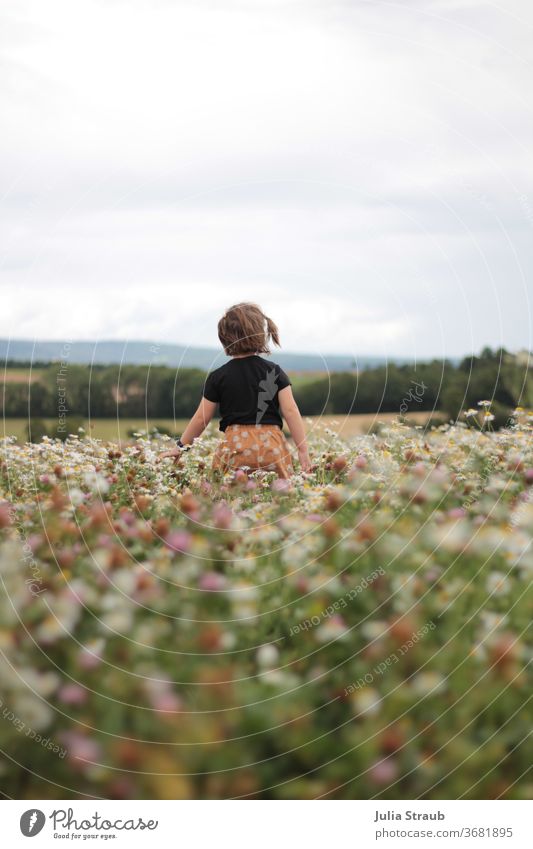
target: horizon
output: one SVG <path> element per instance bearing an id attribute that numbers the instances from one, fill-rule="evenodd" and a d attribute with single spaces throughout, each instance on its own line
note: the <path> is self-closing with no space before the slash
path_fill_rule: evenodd
<path id="1" fill-rule="evenodd" d="M 0 334 L 0 343 L 22 343 L 30 345 L 47 344 L 83 344 L 95 346 L 109 344 L 132 345 L 139 344 L 152 345 L 156 347 L 172 346 L 185 349 L 199 349 L 211 351 L 222 351 L 222 347 L 218 340 L 204 343 L 193 342 L 189 343 L 172 339 L 160 339 L 150 336 L 137 336 L 133 338 L 129 338 L 118 336 L 107 336 L 99 338 L 81 335 L 74 338 L 53 335 L 21 336 L 4 335 Z M 477 355 L 485 348 L 496 350 L 502 348 L 511 354 L 516 354 L 526 351 L 533 353 L 533 338 L 530 349 L 526 346 L 511 346 L 503 344 L 484 344 L 469 350 L 464 349 L 443 354 L 428 352 L 422 356 L 410 355 L 397 351 L 390 351 L 385 354 L 381 354 L 368 350 L 359 349 L 354 352 L 340 349 L 334 350 L 320 350 L 289 347 L 283 344 L 279 347 L 273 346 L 271 354 L 284 353 L 293 355 L 312 356 L 390 359 L 402 359 L 416 361 L 431 359 L 455 359 Z"/>
<path id="2" fill-rule="evenodd" d="M 0 345 L 23 344 L 35 346 L 40 344 L 47 345 L 61 345 L 65 347 L 75 345 L 85 345 L 95 347 L 109 345 L 123 346 L 126 351 L 128 346 L 139 345 L 162 348 L 175 348 L 185 352 L 199 351 L 216 354 L 229 359 L 220 346 L 206 345 L 185 345 L 179 342 L 159 342 L 152 338 L 137 338 L 133 339 L 107 338 L 98 339 L 86 338 L 67 339 L 61 338 L 56 339 L 50 338 L 0 337 Z M 319 353 L 292 349 L 283 346 L 273 348 L 270 354 L 265 354 L 266 357 L 285 356 L 310 358 L 323 356 L 330 359 L 377 360 L 385 362 L 390 361 L 421 362 L 444 359 L 457 360 L 479 356 L 483 349 L 468 351 L 455 355 L 449 355 L 445 357 L 430 354 L 416 359 L 407 357 L 402 354 L 391 353 L 386 357 L 360 351 L 355 354 L 344 351 L 324 351 Z M 504 346 L 485 346 L 496 352 L 502 347 L 509 355 L 516 356 L 525 352 L 533 356 L 533 351 L 526 348 L 509 349 Z M 5 363 L 18 360 L 10 355 L 3 358 Z M 157 358 L 157 352 L 152 352 L 155 361 Z"/>

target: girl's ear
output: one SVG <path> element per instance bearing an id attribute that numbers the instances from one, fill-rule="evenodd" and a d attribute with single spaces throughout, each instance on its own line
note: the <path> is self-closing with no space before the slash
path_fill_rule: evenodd
<path id="1" fill-rule="evenodd" d="M 269 335 L 274 343 L 279 347 L 280 347 L 279 333 L 278 329 L 276 325 L 270 318 L 265 316 L 267 324 L 267 330 Z"/>

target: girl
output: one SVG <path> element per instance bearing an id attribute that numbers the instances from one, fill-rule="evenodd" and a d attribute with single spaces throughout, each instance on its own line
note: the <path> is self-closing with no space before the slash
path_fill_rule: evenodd
<path id="1" fill-rule="evenodd" d="M 311 466 L 303 422 L 292 392 L 290 380 L 280 366 L 260 356 L 261 352 L 269 354 L 269 341 L 280 345 L 277 327 L 256 304 L 240 303 L 228 309 L 218 323 L 218 335 L 225 352 L 231 359 L 224 365 L 210 373 L 205 382 L 203 396 L 198 408 L 178 442 L 178 448 L 162 453 L 162 457 L 178 456 L 184 446 L 190 445 L 203 431 L 214 415 L 218 403 L 220 410 L 220 429 L 224 435 L 215 452 L 212 468 L 225 471 L 245 466 L 253 470 L 263 469 L 276 471 L 279 477 L 287 479 L 293 472 L 292 460 L 282 429 L 284 417 L 296 445 L 302 470 L 307 472 Z"/>

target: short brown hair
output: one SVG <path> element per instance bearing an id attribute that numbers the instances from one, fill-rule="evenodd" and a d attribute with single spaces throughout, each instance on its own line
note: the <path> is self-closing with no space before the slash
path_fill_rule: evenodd
<path id="1" fill-rule="evenodd" d="M 264 314 L 257 304 L 243 302 L 228 308 L 218 324 L 218 335 L 225 352 L 229 356 L 254 353 L 270 353 L 269 342 L 271 340 L 280 347 L 278 328 L 272 320 Z"/>

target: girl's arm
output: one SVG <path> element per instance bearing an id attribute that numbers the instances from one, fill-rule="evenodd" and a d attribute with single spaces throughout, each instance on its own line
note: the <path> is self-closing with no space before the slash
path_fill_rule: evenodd
<path id="1" fill-rule="evenodd" d="M 309 471 L 311 464 L 308 449 L 305 431 L 301 415 L 293 395 L 291 385 L 279 391 L 278 398 L 281 412 L 286 422 L 298 450 L 299 459 L 303 471 Z"/>
<path id="2" fill-rule="evenodd" d="M 193 440 L 201 435 L 211 420 L 216 409 L 216 404 L 203 397 L 196 411 L 190 420 L 186 428 L 181 437 L 181 442 L 185 445 L 192 444 Z M 178 446 L 176 448 L 162 453 L 159 457 L 170 457 L 179 455 L 182 451 Z"/>

